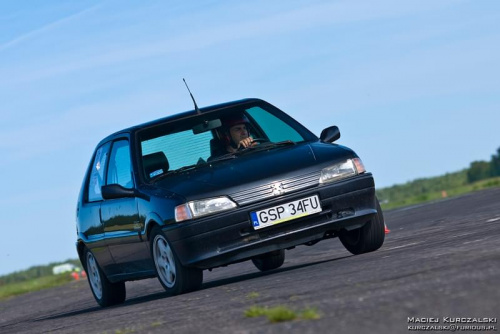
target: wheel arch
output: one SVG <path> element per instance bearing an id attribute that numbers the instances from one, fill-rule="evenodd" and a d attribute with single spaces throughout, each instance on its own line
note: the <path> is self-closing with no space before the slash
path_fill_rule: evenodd
<path id="1" fill-rule="evenodd" d="M 85 271 L 86 270 L 87 270 L 86 266 L 85 255 L 85 249 L 87 248 L 85 244 L 82 240 L 79 240 L 77 243 L 77 252 L 81 263 Z"/>
<path id="2" fill-rule="evenodd" d="M 151 232 L 155 226 L 159 226 L 163 225 L 162 222 L 163 221 L 160 216 L 156 213 L 152 213 L 148 214 L 145 220 L 146 222 L 146 229 L 145 227 L 146 235 L 146 240 L 150 241 L 151 233 Z"/>

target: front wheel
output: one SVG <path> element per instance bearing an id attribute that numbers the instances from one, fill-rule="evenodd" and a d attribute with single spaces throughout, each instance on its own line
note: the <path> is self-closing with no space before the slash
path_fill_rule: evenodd
<path id="1" fill-rule="evenodd" d="M 94 256 L 91 251 L 87 249 L 85 252 L 87 278 L 94 297 L 100 306 L 105 307 L 123 303 L 126 297 L 126 292 L 125 283 L 123 282 L 111 283 L 106 277 L 99 266 Z"/>
<path id="2" fill-rule="evenodd" d="M 377 199 L 376 200 L 377 213 L 373 219 L 360 228 L 349 231 L 343 230 L 339 235 L 339 239 L 348 251 L 356 255 L 374 251 L 380 248 L 383 244 L 385 237 L 385 227 L 383 215 L 380 205 Z"/>
<path id="3" fill-rule="evenodd" d="M 285 250 L 279 250 L 271 252 L 252 258 L 252 261 L 256 268 L 263 272 L 279 268 L 283 265 L 285 258 Z"/>
<path id="4" fill-rule="evenodd" d="M 172 248 L 161 229 L 158 227 L 154 227 L 151 236 L 151 250 L 158 278 L 163 287 L 169 295 L 175 295 L 199 289 L 201 287 L 203 278 L 203 273 L 201 269 L 184 267 L 179 261 Z"/>

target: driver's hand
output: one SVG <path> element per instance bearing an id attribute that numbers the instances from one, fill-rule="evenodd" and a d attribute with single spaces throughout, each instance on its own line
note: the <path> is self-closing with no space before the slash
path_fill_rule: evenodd
<path id="1" fill-rule="evenodd" d="M 257 143 L 255 142 L 253 142 L 253 138 L 251 136 L 240 141 L 238 145 L 238 148 L 242 148 L 240 147 L 246 148 L 251 147 L 257 145 Z"/>

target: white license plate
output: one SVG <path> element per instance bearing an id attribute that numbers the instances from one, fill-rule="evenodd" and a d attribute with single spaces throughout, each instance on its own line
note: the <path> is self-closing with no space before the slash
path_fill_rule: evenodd
<path id="1" fill-rule="evenodd" d="M 305 198 L 266 209 L 250 213 L 253 226 L 255 230 L 263 228 L 284 222 L 302 217 L 322 211 L 320 202 L 318 196 L 316 195 Z"/>

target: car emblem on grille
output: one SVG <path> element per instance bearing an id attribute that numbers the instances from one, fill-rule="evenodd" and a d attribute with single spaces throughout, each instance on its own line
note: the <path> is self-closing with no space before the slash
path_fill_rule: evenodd
<path id="1" fill-rule="evenodd" d="M 282 183 L 275 183 L 271 185 L 272 192 L 274 196 L 278 196 L 284 194 L 285 191 L 284 191 Z"/>

